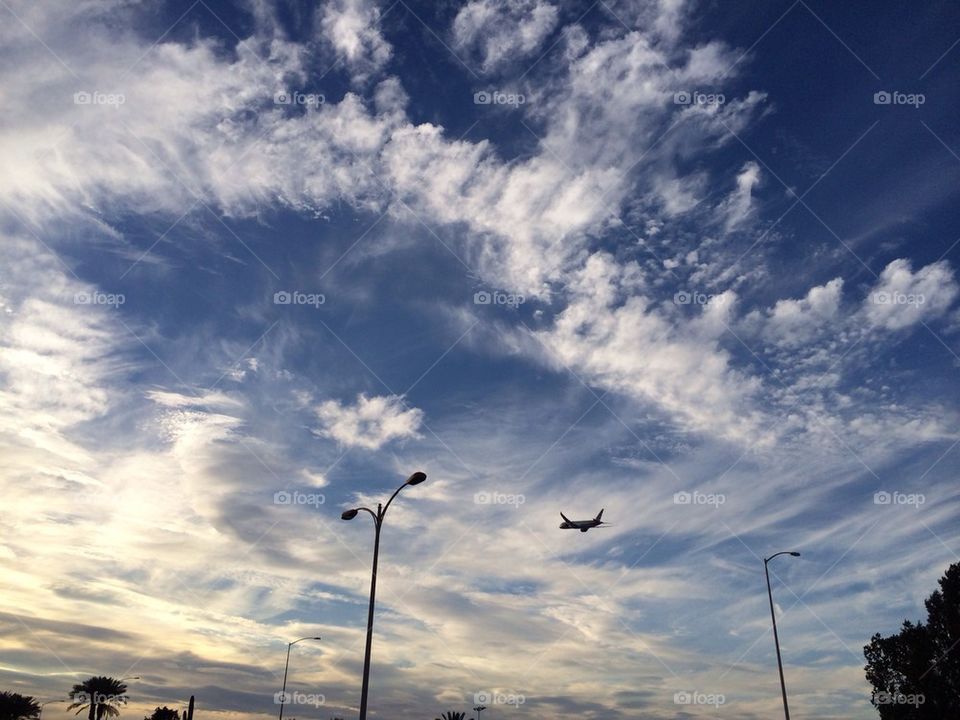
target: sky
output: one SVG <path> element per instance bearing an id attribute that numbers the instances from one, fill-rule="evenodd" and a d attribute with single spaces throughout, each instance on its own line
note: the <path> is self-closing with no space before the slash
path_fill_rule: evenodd
<path id="1" fill-rule="evenodd" d="M 383 522 L 369 717 L 424 718 L 486 704 L 485 718 L 775 718 L 782 708 L 762 558 L 786 549 L 769 567 L 793 718 L 875 718 L 861 650 L 873 634 L 922 617 L 922 602 L 960 550 L 958 395 L 960 388 L 960 125 L 960 9 L 955 2 L 871 3 L 646 0 L 292 1 L 0 0 L 0 646 L 0 688 L 37 696 L 49 720 L 72 717 L 62 700 L 73 684 L 94 674 L 130 678 L 129 718 L 197 696 L 198 717 L 247 720 L 275 715 L 288 641 L 311 635 L 291 651 L 288 718 L 357 716 L 374 532 L 368 515 L 342 522 L 343 509 L 382 502 L 415 470 L 428 480 L 401 493 Z M 608 526 L 585 533 L 559 530 L 560 516 L 591 518 L 603 507 Z"/>

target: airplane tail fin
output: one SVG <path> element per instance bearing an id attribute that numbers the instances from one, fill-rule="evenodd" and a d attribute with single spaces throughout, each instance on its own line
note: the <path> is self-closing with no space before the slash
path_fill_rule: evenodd
<path id="1" fill-rule="evenodd" d="M 596 517 L 595 520 L 601 520 L 604 510 L 605 509 L 601 509 L 601 510 Z"/>
<path id="2" fill-rule="evenodd" d="M 568 523 L 571 521 L 561 512 L 560 514 L 563 520 Z"/>

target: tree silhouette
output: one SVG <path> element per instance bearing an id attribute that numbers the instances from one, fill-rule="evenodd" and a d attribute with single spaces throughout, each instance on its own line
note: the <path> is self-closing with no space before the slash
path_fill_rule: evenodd
<path id="1" fill-rule="evenodd" d="M 465 716 L 465 712 L 451 711 L 447 711 L 442 714 L 437 720 L 464 720 Z"/>
<path id="2" fill-rule="evenodd" d="M 888 637 L 875 634 L 864 649 L 866 678 L 874 688 L 872 702 L 878 710 L 882 720 L 939 720 L 952 716 L 960 706 L 960 562 L 949 567 L 939 582 L 939 587 L 925 602 L 928 617 L 926 623 L 905 621 L 899 633 Z"/>
<path id="3" fill-rule="evenodd" d="M 144 720 L 180 720 L 180 716 L 177 710 L 165 706 L 163 707 L 157 707 L 150 716 L 144 718 Z"/>
<path id="4" fill-rule="evenodd" d="M 88 713 L 88 720 L 101 720 L 105 717 L 113 718 L 120 714 L 119 707 L 125 705 L 127 700 L 126 696 L 127 686 L 121 681 L 113 678 L 101 676 L 95 676 L 79 684 L 75 684 L 68 696 L 74 701 L 67 709 L 77 709 L 77 716 L 86 709 Z"/>
<path id="5" fill-rule="evenodd" d="M 29 720 L 40 717 L 41 708 L 39 704 L 33 697 L 7 691 L 2 691 L 0 694 L 0 720 Z"/>

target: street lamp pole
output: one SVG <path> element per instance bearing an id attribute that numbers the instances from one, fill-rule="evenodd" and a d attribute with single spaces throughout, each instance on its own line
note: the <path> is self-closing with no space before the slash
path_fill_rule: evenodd
<path id="1" fill-rule="evenodd" d="M 426 479 L 425 473 L 419 471 L 412 474 L 391 496 L 385 505 L 378 504 L 376 512 L 366 507 L 356 508 L 344 511 L 340 518 L 344 520 L 353 520 L 361 510 L 370 514 L 375 524 L 375 533 L 370 595 L 369 600 L 367 631 L 360 706 L 359 720 L 366 720 L 367 709 L 374 614 L 380 535 L 382 523 L 389 506 L 402 489 L 408 485 L 417 485 Z"/>
<path id="2" fill-rule="evenodd" d="M 281 696 L 280 701 L 279 720 L 282 720 L 284 707 L 286 696 L 286 687 L 291 649 L 293 645 L 305 640 L 321 640 L 321 637 L 304 637 L 288 643 L 288 648 L 286 656 L 286 661 Z"/>
<path id="3" fill-rule="evenodd" d="M 41 720 L 42 716 L 43 709 L 47 704 L 64 702 L 68 702 L 68 700 L 60 700 L 57 699 L 53 700 L 46 701 L 40 704 L 40 708 L 37 716 L 37 720 Z"/>
<path id="4" fill-rule="evenodd" d="M 793 551 L 782 551 L 764 559 L 764 566 L 771 614 L 772 620 L 781 689 L 784 710 L 785 720 L 790 720 L 781 654 L 779 643 L 777 627 L 768 567 L 768 563 L 773 559 L 780 555 L 789 555 L 795 557 L 799 557 L 801 553 Z"/>

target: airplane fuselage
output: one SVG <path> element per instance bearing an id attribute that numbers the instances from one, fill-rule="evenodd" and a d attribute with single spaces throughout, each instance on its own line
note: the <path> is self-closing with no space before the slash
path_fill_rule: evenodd
<path id="1" fill-rule="evenodd" d="M 560 529 L 575 529 L 584 532 L 604 524 L 601 518 L 604 510 L 601 510 L 599 514 L 594 518 L 589 520 L 571 520 L 561 513 L 563 521 L 559 526 Z"/>

